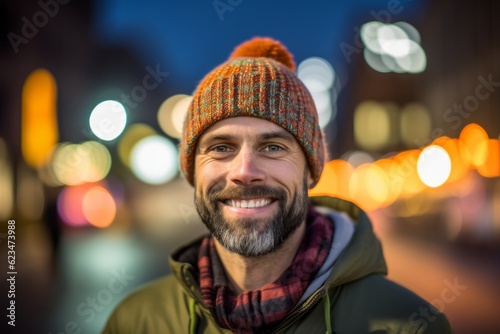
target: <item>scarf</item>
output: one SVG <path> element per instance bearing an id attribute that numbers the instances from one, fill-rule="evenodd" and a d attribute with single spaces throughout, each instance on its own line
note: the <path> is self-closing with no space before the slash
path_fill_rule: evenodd
<path id="1" fill-rule="evenodd" d="M 306 233 L 291 264 L 281 275 L 277 280 L 264 286 L 260 290 L 245 291 L 236 296 L 231 290 L 222 265 L 216 251 L 213 238 L 209 236 L 203 239 L 199 249 L 198 258 L 198 267 L 200 275 L 200 285 L 203 301 L 220 327 L 228 329 L 235 333 L 267 333 L 272 331 L 295 307 L 305 291 L 325 261 L 331 247 L 333 236 L 333 225 L 328 218 L 320 214 L 311 206 L 308 212 L 306 223 Z"/>

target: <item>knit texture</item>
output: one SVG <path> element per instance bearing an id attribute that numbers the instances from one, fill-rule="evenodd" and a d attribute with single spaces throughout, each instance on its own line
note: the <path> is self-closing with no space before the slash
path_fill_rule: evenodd
<path id="1" fill-rule="evenodd" d="M 188 182 L 194 185 L 194 158 L 197 141 L 206 129 L 218 121 L 232 117 L 244 116 L 261 118 L 278 124 L 292 134 L 301 146 L 306 156 L 313 181 L 310 187 L 314 186 L 320 178 L 325 159 L 325 149 L 321 129 L 318 122 L 318 115 L 311 95 L 307 89 L 294 72 L 293 56 L 279 42 L 266 38 L 257 38 L 242 44 L 233 51 L 232 58 L 211 71 L 201 82 L 195 91 L 185 120 L 180 153 L 181 168 Z M 275 57 L 278 61 L 268 57 Z"/>

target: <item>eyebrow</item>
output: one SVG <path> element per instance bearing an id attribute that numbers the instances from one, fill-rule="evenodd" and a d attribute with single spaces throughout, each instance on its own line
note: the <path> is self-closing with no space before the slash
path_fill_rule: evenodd
<path id="1" fill-rule="evenodd" d="M 258 135 L 259 140 L 280 139 L 285 140 L 292 143 L 295 139 L 291 134 L 285 130 L 283 131 L 275 131 L 263 133 Z M 229 141 L 236 140 L 238 136 L 227 134 L 208 134 L 201 142 L 202 145 L 216 141 Z"/>
<path id="2" fill-rule="evenodd" d="M 290 142 L 293 142 L 295 139 L 291 134 L 286 131 L 274 131 L 272 132 L 264 133 L 260 135 L 259 136 L 260 139 L 265 140 L 278 138 L 279 139 L 283 139 Z"/>

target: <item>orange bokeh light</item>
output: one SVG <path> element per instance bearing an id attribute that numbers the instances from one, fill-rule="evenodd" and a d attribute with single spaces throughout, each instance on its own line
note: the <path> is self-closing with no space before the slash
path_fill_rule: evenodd
<path id="1" fill-rule="evenodd" d="M 387 189 L 387 195 L 385 200 L 382 204 L 382 206 L 387 206 L 394 202 L 399 196 L 402 188 L 402 184 L 398 184 L 397 182 L 392 182 L 394 181 L 391 175 L 391 171 L 393 167 L 394 163 L 394 159 L 390 158 L 386 158 L 375 161 L 373 164 L 376 166 L 380 167 L 381 173 L 382 171 L 386 179 Z"/>
<path id="2" fill-rule="evenodd" d="M 94 226 L 101 228 L 108 227 L 113 221 L 116 215 L 116 204 L 114 199 L 110 193 L 104 188 L 99 186 L 95 186 L 86 192 L 81 205 L 82 207 L 83 213 L 88 222 Z"/>
<path id="3" fill-rule="evenodd" d="M 468 163 L 464 162 L 460 154 L 459 145 L 459 140 L 454 138 L 450 138 L 445 136 L 446 137 L 439 137 L 432 143 L 440 146 L 446 150 L 451 160 L 451 171 L 446 183 L 451 183 L 460 180 L 466 176 L 469 170 Z"/>
<path id="4" fill-rule="evenodd" d="M 310 190 L 310 196 L 316 196 L 327 195 L 348 200 L 350 199 L 349 192 L 349 181 L 354 170 L 354 167 L 345 160 L 336 159 L 329 162 L 325 165 L 322 175 L 318 183 L 314 188 Z"/>
<path id="5" fill-rule="evenodd" d="M 382 168 L 374 164 L 364 164 L 357 167 L 352 174 L 349 184 L 349 188 L 351 199 L 365 211 L 370 211 L 381 207 L 387 199 L 389 191 L 388 180 Z"/>
<path id="6" fill-rule="evenodd" d="M 41 166 L 46 163 L 52 152 L 59 138 L 56 107 L 57 99 L 57 88 L 55 80 L 51 73 L 44 69 L 37 69 L 30 74 L 26 80 L 22 92 L 21 142 L 21 147 L 23 156 L 28 165 L 36 168 Z"/>
<path id="7" fill-rule="evenodd" d="M 417 162 L 421 151 L 417 149 L 400 152 L 394 159 L 394 163 L 391 172 L 391 178 L 394 178 L 394 184 L 401 187 L 400 195 L 403 197 L 411 196 L 427 188 L 418 175 L 417 168 Z"/>
<path id="8" fill-rule="evenodd" d="M 490 139 L 487 143 L 487 156 L 484 164 L 477 166 L 478 173 L 485 177 L 500 177 L 500 140 L 494 139 Z"/>
<path id="9" fill-rule="evenodd" d="M 484 164 L 487 158 L 488 152 L 488 143 L 489 137 L 485 130 L 479 125 L 474 123 L 473 123 L 466 126 L 461 132 L 459 138 L 459 146 L 460 154 L 463 160 L 474 168 Z"/>

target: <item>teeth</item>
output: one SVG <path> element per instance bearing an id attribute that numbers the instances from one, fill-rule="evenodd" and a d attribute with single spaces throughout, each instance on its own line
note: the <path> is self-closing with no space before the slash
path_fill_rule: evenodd
<path id="1" fill-rule="evenodd" d="M 271 199 L 263 199 L 257 200 L 259 199 L 243 200 L 237 200 L 232 199 L 224 201 L 229 205 L 234 207 L 243 208 L 254 208 L 261 207 L 267 205 L 271 203 Z"/>

